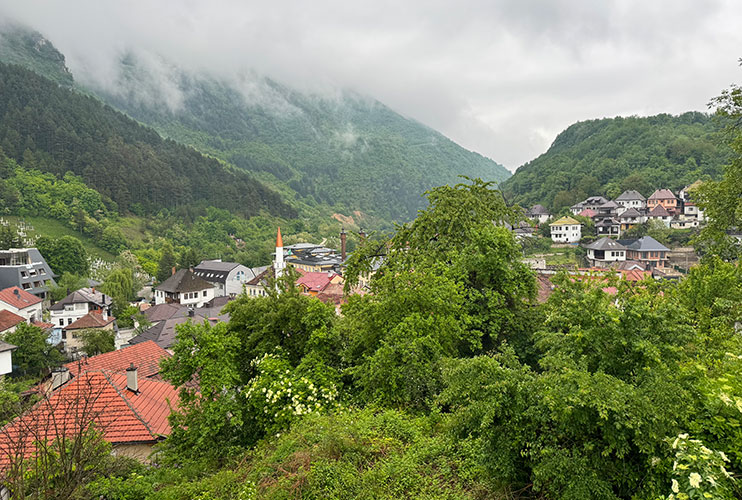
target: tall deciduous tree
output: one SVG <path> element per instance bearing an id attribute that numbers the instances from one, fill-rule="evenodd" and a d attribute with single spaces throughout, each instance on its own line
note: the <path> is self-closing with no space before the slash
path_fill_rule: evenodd
<path id="1" fill-rule="evenodd" d="M 87 253 L 81 241 L 73 236 L 64 236 L 57 238 L 42 236 L 37 239 L 36 246 L 51 267 L 54 272 L 59 274 L 69 273 L 83 276 L 88 274 L 88 264 Z"/>

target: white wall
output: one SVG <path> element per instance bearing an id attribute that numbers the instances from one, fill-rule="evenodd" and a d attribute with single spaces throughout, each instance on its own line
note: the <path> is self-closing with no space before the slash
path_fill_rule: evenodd
<path id="1" fill-rule="evenodd" d="M 573 243 L 578 242 L 581 238 L 581 225 L 561 225 L 559 226 L 551 226 L 550 228 L 552 240 L 557 243 Z"/>
<path id="2" fill-rule="evenodd" d="M 252 272 L 245 266 L 239 265 L 232 269 L 227 277 L 225 291 L 225 295 L 240 295 L 243 291 L 243 287 L 252 277 Z"/>
<path id="3" fill-rule="evenodd" d="M 50 322 L 56 327 L 63 327 L 68 325 L 88 314 L 89 310 L 89 306 L 88 303 L 79 303 L 75 304 L 66 304 L 63 310 L 58 311 L 50 310 Z"/>
<path id="4" fill-rule="evenodd" d="M 4 375 L 12 372 L 12 351 L 8 350 L 9 351 L 0 352 L 0 375 Z"/>

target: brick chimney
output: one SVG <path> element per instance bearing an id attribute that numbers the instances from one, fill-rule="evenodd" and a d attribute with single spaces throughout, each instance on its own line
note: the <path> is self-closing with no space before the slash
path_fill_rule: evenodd
<path id="1" fill-rule="evenodd" d="M 366 234 L 362 228 L 358 232 L 360 239 L 361 242 L 365 241 L 366 237 Z"/>
<path id="2" fill-rule="evenodd" d="M 341 258 L 343 262 L 346 260 L 346 240 L 347 236 L 345 231 L 343 227 L 340 232 L 341 250 Z"/>
<path id="3" fill-rule="evenodd" d="M 176 267 L 172 267 L 171 271 L 171 275 L 174 275 L 176 272 Z"/>

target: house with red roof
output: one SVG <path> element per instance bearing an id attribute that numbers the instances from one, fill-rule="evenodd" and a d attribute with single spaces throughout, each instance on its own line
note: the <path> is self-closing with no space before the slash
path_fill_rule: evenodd
<path id="1" fill-rule="evenodd" d="M 71 323 L 62 329 L 62 341 L 64 348 L 68 355 L 74 358 L 81 354 L 82 344 L 81 334 L 83 330 L 105 330 L 114 333 L 116 325 L 114 316 L 106 315 L 100 310 L 94 310 Z"/>
<path id="2" fill-rule="evenodd" d="M 647 200 L 647 207 L 650 212 L 657 206 L 661 206 L 668 211 L 672 215 L 676 215 L 678 208 L 678 200 L 674 194 L 668 189 L 657 189 Z"/>
<path id="3" fill-rule="evenodd" d="M 39 453 L 39 443 L 50 443 L 59 440 L 71 442 L 92 426 L 102 434 L 102 438 L 113 445 L 113 453 L 128 456 L 144 461 L 150 456 L 153 446 L 171 433 L 167 417 L 178 402 L 178 392 L 173 386 L 160 380 L 139 377 L 137 368 L 131 367 L 126 373 L 103 370 L 85 372 L 72 379 L 44 398 L 28 411 L 0 429 L 0 474 L 24 459 L 28 459 Z"/>
<path id="4" fill-rule="evenodd" d="M 0 336 L 14 332 L 19 324 L 26 322 L 25 318 L 7 310 L 0 310 Z"/>
<path id="5" fill-rule="evenodd" d="M 40 321 L 42 317 L 43 300 L 40 298 L 24 290 L 17 286 L 13 286 L 0 290 L 0 310 L 6 310 L 21 316 L 28 322 Z"/>
<path id="6" fill-rule="evenodd" d="M 148 378 L 157 377 L 160 371 L 159 364 L 161 360 L 171 357 L 170 353 L 151 340 L 124 347 L 118 350 L 105 353 L 71 362 L 63 365 L 69 372 L 70 378 L 86 371 L 98 371 L 103 370 L 109 372 L 124 373 L 133 363 L 138 369 L 139 378 Z"/>
<path id="7" fill-rule="evenodd" d="M 296 281 L 296 285 L 300 287 L 305 294 L 316 296 L 326 288 L 332 282 L 335 275 L 325 272 L 306 272 Z"/>

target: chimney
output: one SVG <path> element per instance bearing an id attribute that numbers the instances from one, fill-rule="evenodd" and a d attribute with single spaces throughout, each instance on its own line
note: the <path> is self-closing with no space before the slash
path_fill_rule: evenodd
<path id="1" fill-rule="evenodd" d="M 189 307 L 188 312 L 188 316 L 191 317 L 195 317 L 195 310 L 191 307 Z"/>
<path id="2" fill-rule="evenodd" d="M 20 295 L 20 293 L 18 288 L 14 288 L 13 291 L 15 296 L 16 295 L 18 298 Z"/>
<path id="3" fill-rule="evenodd" d="M 96 289 L 94 285 L 92 288 L 92 294 L 94 295 L 96 293 Z"/>
<path id="4" fill-rule="evenodd" d="M 66 383 L 70 378 L 69 369 L 63 367 L 52 369 L 51 390 L 55 390 Z"/>
<path id="5" fill-rule="evenodd" d="M 136 367 L 131 363 L 129 368 L 126 369 L 127 385 L 127 389 L 135 394 L 139 394 L 138 383 L 138 372 Z"/>
<path id="6" fill-rule="evenodd" d="M 360 239 L 361 242 L 365 241 L 366 237 L 366 234 L 362 228 L 358 232 Z"/>
<path id="7" fill-rule="evenodd" d="M 176 267 L 173 266 L 171 270 L 171 275 L 174 275 L 176 272 Z"/>
<path id="8" fill-rule="evenodd" d="M 346 260 L 346 240 L 347 236 L 345 231 L 343 227 L 340 232 L 341 250 L 341 258 L 343 262 Z"/>

